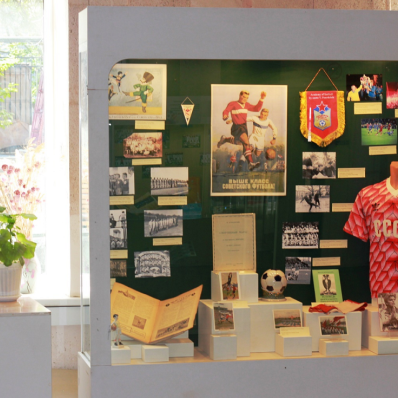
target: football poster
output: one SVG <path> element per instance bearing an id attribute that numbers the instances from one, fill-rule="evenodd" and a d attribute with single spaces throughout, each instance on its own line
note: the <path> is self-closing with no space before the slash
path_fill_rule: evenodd
<path id="1" fill-rule="evenodd" d="M 286 196 L 287 99 L 287 86 L 277 85 L 211 85 L 211 196 Z"/>

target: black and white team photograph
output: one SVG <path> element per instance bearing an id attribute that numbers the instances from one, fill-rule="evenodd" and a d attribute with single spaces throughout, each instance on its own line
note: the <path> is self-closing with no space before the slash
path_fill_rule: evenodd
<path id="1" fill-rule="evenodd" d="M 113 250 L 123 249 L 127 249 L 127 226 L 126 209 L 120 210 L 110 210 L 110 249 Z"/>
<path id="2" fill-rule="evenodd" d="M 133 158 L 137 159 L 141 158 L 145 159 L 152 158 L 161 158 L 163 154 L 162 141 L 162 133 L 158 132 L 150 132 L 146 133 L 134 133 L 130 136 L 123 140 L 123 154 L 125 158 Z"/>
<path id="3" fill-rule="evenodd" d="M 311 278 L 311 257 L 285 257 L 285 274 L 288 284 L 310 284 Z"/>
<path id="4" fill-rule="evenodd" d="M 183 236 L 183 209 L 176 209 L 174 210 L 144 210 L 144 237 L 164 237 Z"/>
<path id="5" fill-rule="evenodd" d="M 135 191 L 134 184 L 134 167 L 109 167 L 109 196 L 123 196 L 134 195 Z"/>
<path id="6" fill-rule="evenodd" d="M 311 249 L 318 248 L 319 242 L 319 222 L 284 222 L 282 228 L 282 249 Z"/>
<path id="7" fill-rule="evenodd" d="M 188 167 L 170 167 L 162 168 L 151 168 L 151 195 L 168 196 L 184 196 L 188 194 Z"/>
<path id="8" fill-rule="evenodd" d="M 110 260 L 110 276 L 111 278 L 122 277 L 126 277 L 127 275 L 127 261 L 125 260 Z"/>
<path id="9" fill-rule="evenodd" d="M 305 179 L 336 179 L 336 152 L 303 152 L 302 157 L 302 177 Z"/>
<path id="10" fill-rule="evenodd" d="M 134 252 L 135 277 L 138 278 L 169 277 L 171 276 L 170 267 L 170 252 L 166 250 L 164 251 L 156 251 Z"/>
<path id="11" fill-rule="evenodd" d="M 330 186 L 326 185 L 296 185 L 296 196 L 295 209 L 296 213 L 325 212 L 330 212 Z"/>

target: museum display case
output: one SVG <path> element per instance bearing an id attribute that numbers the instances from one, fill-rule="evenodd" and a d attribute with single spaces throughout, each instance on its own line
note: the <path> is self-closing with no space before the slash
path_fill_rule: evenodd
<path id="1" fill-rule="evenodd" d="M 322 287 L 322 276 L 312 279 L 310 270 L 328 270 L 331 278 L 340 277 L 342 299 L 370 303 L 369 276 L 369 244 L 342 231 L 359 190 L 389 177 L 391 162 L 396 160 L 397 133 L 395 111 L 386 107 L 387 82 L 397 81 L 398 65 L 393 35 L 367 31 L 366 24 L 376 20 L 394 30 L 393 13 L 360 11 L 203 9 L 127 7 L 90 7 L 79 14 L 80 105 L 81 237 L 82 296 L 91 304 L 82 317 L 82 351 L 79 355 L 79 397 L 108 395 L 117 387 L 121 393 L 134 391 L 137 396 L 152 396 L 162 390 L 165 396 L 180 396 L 201 388 L 201 396 L 218 396 L 217 387 L 220 377 L 228 380 L 224 395 L 261 394 L 266 381 L 269 393 L 307 395 L 322 387 L 324 373 L 342 382 L 325 396 L 340 394 L 390 393 L 386 384 L 370 382 L 382 374 L 390 376 L 398 355 L 381 357 L 366 349 L 369 336 L 384 336 L 373 329 L 375 311 L 347 313 L 348 341 L 327 344 L 319 334 L 320 315 L 308 311 Z M 164 345 L 176 355 L 165 355 L 164 346 L 146 345 L 130 339 L 122 342 L 132 351 L 130 358 L 110 344 L 119 325 L 112 326 L 115 301 L 110 295 L 110 278 L 121 284 L 163 302 L 203 285 L 197 317 L 189 316 L 189 333 L 183 320 L 156 330 L 154 341 L 167 334 L 178 339 Z M 219 333 L 212 322 L 214 302 L 222 301 L 224 281 L 218 271 L 232 271 L 226 264 L 215 270 L 213 261 L 233 257 L 214 252 L 212 216 L 254 214 L 249 266 L 233 268 L 238 272 L 241 300 L 234 302 L 236 333 Z M 327 96 L 308 113 L 319 123 L 302 134 L 300 94 L 311 84 L 307 92 L 340 91 L 340 110 L 333 109 Z M 287 275 L 286 301 L 268 304 L 258 299 L 263 296 L 259 277 L 270 269 L 282 270 Z M 275 334 L 275 310 L 296 310 L 306 328 L 294 343 L 288 335 Z M 371 78 L 375 99 L 369 86 L 368 101 L 351 101 L 354 91 L 365 86 L 364 78 Z M 145 331 L 149 317 L 135 316 L 120 330 Z M 330 138 L 315 139 L 337 123 L 331 112 L 340 112 L 338 132 Z M 241 138 L 265 134 L 264 146 Z M 249 105 L 236 105 L 244 95 Z M 237 125 L 247 125 L 247 130 L 237 132 Z M 335 288 L 326 280 L 325 291 Z M 291 265 L 299 257 L 301 266 Z M 175 376 L 181 382 L 176 391 Z M 283 383 L 287 376 L 295 383 Z M 336 352 L 339 358 L 326 358 Z M 124 289 L 125 298 L 133 293 Z"/>

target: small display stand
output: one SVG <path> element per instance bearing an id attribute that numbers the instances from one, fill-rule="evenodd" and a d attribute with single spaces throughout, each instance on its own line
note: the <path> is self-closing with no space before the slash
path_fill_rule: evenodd
<path id="1" fill-rule="evenodd" d="M 372 305 L 368 305 L 362 313 L 362 325 L 363 323 L 362 332 L 362 342 L 363 346 L 370 349 L 370 337 L 389 337 L 389 332 L 382 332 L 380 329 L 380 325 L 379 314 L 378 310 L 377 299 L 372 299 Z"/>
<path id="2" fill-rule="evenodd" d="M 145 363 L 168 362 L 169 360 L 169 347 L 165 345 L 144 345 L 146 344 L 142 345 L 142 359 Z"/>
<path id="3" fill-rule="evenodd" d="M 276 332 L 274 325 L 273 310 L 278 309 L 298 309 L 302 312 L 302 303 L 287 296 L 285 301 L 272 302 L 268 301 L 259 301 L 255 303 L 248 303 L 250 310 L 251 335 L 250 342 L 251 345 L 250 352 L 275 352 L 275 340 Z"/>
<path id="4" fill-rule="evenodd" d="M 398 354 L 398 335 L 395 333 L 391 333 L 391 335 L 387 337 L 381 336 L 369 336 L 369 350 L 379 355 L 382 354 Z"/>
<path id="5" fill-rule="evenodd" d="M 300 356 L 312 356 L 312 341 L 310 333 L 308 327 L 286 327 L 284 328 L 280 328 L 280 333 L 276 335 L 275 340 L 275 349 L 276 353 L 280 355 L 285 357 Z"/>
<path id="6" fill-rule="evenodd" d="M 354 350 L 358 351 L 361 350 L 361 341 L 362 333 L 361 335 L 362 321 L 362 314 L 360 311 L 350 312 L 351 313 L 344 314 L 337 312 L 330 313 L 329 315 L 337 316 L 341 316 L 345 315 L 347 320 L 347 325 L 348 335 L 343 337 L 348 341 L 349 345 L 349 351 Z M 323 338 L 328 338 L 328 336 L 321 336 L 320 323 L 319 318 L 327 314 L 321 313 L 313 313 L 309 312 L 309 306 L 304 306 L 303 309 L 304 321 L 304 325 L 309 327 L 312 338 L 312 351 L 319 351 L 320 341 Z"/>
<path id="7" fill-rule="evenodd" d="M 253 271 L 238 271 L 239 277 L 240 300 L 251 302 L 258 302 L 258 288 L 259 282 L 257 273 Z M 211 297 L 213 301 L 222 301 L 221 280 L 220 273 L 212 271 L 211 274 Z"/>
<path id="8" fill-rule="evenodd" d="M 213 316 L 213 300 L 200 300 L 198 311 L 199 317 L 198 321 L 199 331 L 199 350 L 209 356 L 212 360 L 225 359 L 236 359 L 237 356 L 250 356 L 250 330 L 251 326 L 250 317 L 250 309 L 246 301 L 233 301 L 235 330 L 230 332 L 226 331 L 216 331 L 214 328 Z"/>
<path id="9" fill-rule="evenodd" d="M 320 339 L 319 342 L 319 351 L 322 355 L 327 356 L 348 356 L 349 352 L 349 343 L 347 340 L 343 339 L 335 338 L 337 339 Z"/>
<path id="10" fill-rule="evenodd" d="M 112 345 L 111 350 L 111 360 L 113 365 L 116 364 L 130 364 L 131 358 L 131 351 L 129 346 L 122 345 L 117 347 Z"/>

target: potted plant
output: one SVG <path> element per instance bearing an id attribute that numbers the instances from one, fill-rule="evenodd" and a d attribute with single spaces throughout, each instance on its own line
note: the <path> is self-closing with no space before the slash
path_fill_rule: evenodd
<path id="1" fill-rule="evenodd" d="M 16 224 L 17 220 L 21 217 L 24 219 L 32 221 L 36 219 L 36 215 L 23 213 L 17 214 L 9 214 L 5 213 L 6 207 L 0 207 L 0 301 L 14 301 L 18 299 L 20 295 L 21 278 L 22 274 L 22 268 L 25 262 L 24 259 L 30 259 L 34 257 L 36 247 L 36 243 L 29 241 Z"/>

